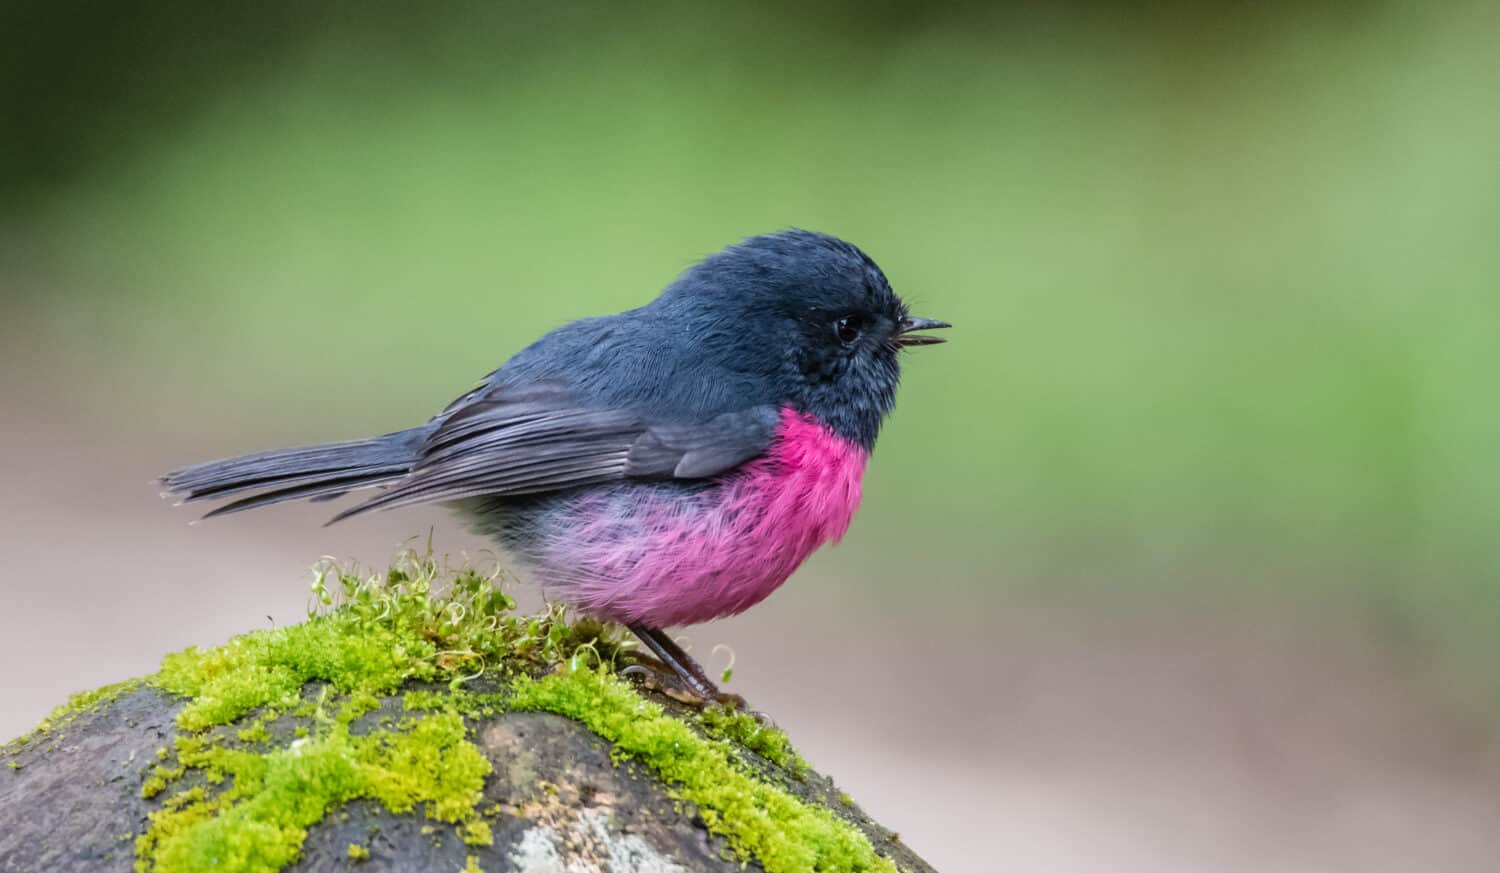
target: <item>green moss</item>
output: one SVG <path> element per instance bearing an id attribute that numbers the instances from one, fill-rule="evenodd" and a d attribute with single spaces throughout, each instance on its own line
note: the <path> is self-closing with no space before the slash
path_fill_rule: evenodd
<path id="1" fill-rule="evenodd" d="M 161 794 L 171 783 L 182 776 L 185 772 L 185 767 L 181 765 L 171 768 L 160 765 L 153 768 L 152 775 L 146 779 L 141 788 L 140 793 L 141 798 L 149 799 Z"/>
<path id="2" fill-rule="evenodd" d="M 759 780 L 737 764 L 731 743 L 702 737 L 683 722 L 665 715 L 660 706 L 643 699 L 608 670 L 584 670 L 550 675 L 538 680 L 525 677 L 515 680 L 514 708 L 542 710 L 572 717 L 614 744 L 616 751 L 646 763 L 672 784 L 677 796 L 696 805 L 709 830 L 725 836 L 743 859 L 756 859 L 770 873 L 794 873 L 798 871 L 896 871 L 894 863 L 877 855 L 864 835 L 826 809 L 807 804 L 781 788 Z"/>
<path id="3" fill-rule="evenodd" d="M 228 872 L 278 870 L 297 857 L 308 827 L 323 819 L 331 808 L 357 798 L 375 799 L 394 813 L 407 812 L 424 802 L 429 816 L 450 823 L 476 817 L 475 805 L 491 765 L 467 739 L 462 721 L 455 716 L 440 714 L 421 719 L 406 734 L 377 733 L 361 737 L 351 736 L 346 726 L 336 725 L 315 740 L 260 754 L 215 745 L 184 761 L 198 767 L 214 766 L 232 778 L 234 786 L 214 796 L 202 796 L 154 814 L 148 833 L 137 845 L 146 862 L 137 869 L 173 873 L 210 869 Z"/>
<path id="4" fill-rule="evenodd" d="M 160 688 L 191 699 L 175 718 L 179 728 L 194 731 L 229 722 L 259 707 L 289 708 L 297 703 L 304 684 L 324 680 L 340 691 L 390 692 L 409 678 L 431 678 L 432 644 L 402 637 L 389 628 L 376 627 L 363 634 L 350 633 L 347 617 L 336 614 L 316 617 L 303 624 L 245 635 L 207 653 L 194 648 L 166 657 L 155 681 Z"/>
<path id="5" fill-rule="evenodd" d="M 269 742 L 271 738 L 263 719 L 254 722 L 249 728 L 243 729 L 237 732 L 237 736 L 242 742 L 249 743 L 264 743 Z"/>
<path id="6" fill-rule="evenodd" d="M 331 577 L 338 584 L 343 606 L 311 617 L 304 624 L 253 632 L 207 652 L 194 648 L 167 657 L 152 682 L 163 689 L 190 699 L 176 717 L 179 728 L 192 731 L 230 722 L 257 708 L 297 709 L 303 687 L 311 682 L 325 682 L 339 693 L 362 696 L 374 707 L 376 696 L 391 693 L 407 681 L 480 675 L 488 668 L 511 668 L 550 657 L 568 645 L 572 630 L 562 621 L 534 623 L 513 616 L 514 601 L 472 570 L 460 571 L 443 597 L 432 596 L 431 587 L 439 569 L 432 559 L 408 554 L 384 576 L 362 578 L 329 565 L 320 569 L 312 588 L 321 603 L 331 606 L 336 598 L 327 586 Z"/>
<path id="7" fill-rule="evenodd" d="M 53 709 L 36 727 L 32 733 L 17 739 L 9 744 L 18 748 L 30 742 L 33 736 L 55 732 L 64 728 L 80 716 L 96 710 L 100 707 L 140 687 L 143 681 L 139 679 L 130 679 L 91 690 L 70 695 L 67 702 Z"/>
<path id="8" fill-rule="evenodd" d="M 369 859 L 371 855 L 370 851 L 367 847 L 354 843 L 350 843 L 347 848 L 347 857 L 352 861 L 358 862 Z"/>
<path id="9" fill-rule="evenodd" d="M 763 724 L 747 713 L 722 707 L 711 707 L 704 710 L 699 716 L 706 732 L 711 736 L 731 740 L 800 777 L 810 768 L 806 761 L 795 751 L 785 733 L 774 727 Z"/>
<path id="10" fill-rule="evenodd" d="M 474 819 L 465 823 L 461 831 L 464 842 L 470 845 L 483 846 L 493 845 L 493 833 L 488 823 L 478 819 Z"/>
<path id="11" fill-rule="evenodd" d="M 405 693 L 402 699 L 404 708 L 409 711 L 431 711 L 442 710 L 451 705 L 451 695 L 446 695 L 428 690 L 413 690 Z"/>
<path id="12" fill-rule="evenodd" d="M 141 788 L 144 796 L 164 794 L 188 773 L 200 774 L 201 782 L 166 798 L 135 845 L 139 873 L 277 871 L 297 858 L 308 829 L 351 799 L 368 798 L 399 814 L 422 806 L 429 817 L 452 827 L 471 846 L 491 845 L 494 836 L 476 808 L 490 764 L 471 741 L 466 721 L 507 708 L 550 711 L 579 721 L 615 745 L 615 751 L 654 768 L 742 858 L 758 860 L 769 872 L 895 870 L 852 825 L 760 778 L 742 751 L 747 749 L 795 776 L 806 766 L 782 733 L 738 712 L 710 711 L 691 724 L 668 716 L 615 676 L 612 666 L 622 655 L 619 630 L 588 621 L 568 622 L 556 608 L 531 618 L 514 615 L 514 601 L 473 570 L 460 570 L 441 594 L 432 590 L 440 569 L 431 558 L 406 553 L 386 575 L 363 577 L 323 565 L 312 587 L 320 607 L 302 625 L 256 631 L 209 650 L 193 648 L 167 657 L 150 683 L 187 700 L 177 716 L 176 765 L 168 766 L 166 753 Z M 283 713 L 302 720 L 290 745 L 269 749 L 271 721 Z M 404 716 L 363 719 L 401 689 Z M 468 684 L 482 676 L 503 678 L 502 692 L 471 692 Z M 86 708 L 124 690 L 117 686 L 68 706 Z M 446 692 L 408 685 L 446 683 Z M 479 869 L 476 855 L 465 869 Z"/>

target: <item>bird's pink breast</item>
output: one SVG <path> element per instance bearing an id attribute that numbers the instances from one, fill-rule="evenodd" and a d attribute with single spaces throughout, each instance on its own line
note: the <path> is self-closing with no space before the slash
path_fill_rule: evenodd
<path id="1" fill-rule="evenodd" d="M 767 597 L 819 546 L 843 536 L 859 504 L 867 453 L 810 417 L 785 409 L 769 452 L 725 477 L 713 486 L 697 492 L 644 488 L 627 498 L 619 492 L 581 500 L 571 508 L 565 530 L 537 555 L 550 594 L 603 618 L 658 627 L 692 624 L 741 612 Z"/>

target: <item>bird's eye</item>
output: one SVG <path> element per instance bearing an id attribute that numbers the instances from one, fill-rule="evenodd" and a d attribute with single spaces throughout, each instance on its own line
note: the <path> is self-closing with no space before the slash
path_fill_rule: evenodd
<path id="1" fill-rule="evenodd" d="M 838 319 L 834 323 L 834 330 L 837 337 L 842 344 L 849 345 L 858 340 L 865 328 L 865 322 L 863 318 L 857 315 L 849 315 Z"/>

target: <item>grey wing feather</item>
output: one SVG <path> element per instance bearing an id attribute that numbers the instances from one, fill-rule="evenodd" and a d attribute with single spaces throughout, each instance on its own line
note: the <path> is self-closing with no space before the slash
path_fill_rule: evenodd
<path id="1" fill-rule="evenodd" d="M 774 407 L 762 407 L 725 414 L 698 424 L 652 423 L 631 410 L 583 408 L 566 389 L 542 383 L 524 387 L 497 386 L 465 398 L 466 402 L 449 410 L 426 439 L 409 474 L 380 494 L 339 514 L 330 523 L 371 510 L 483 495 L 521 496 L 630 478 L 704 478 L 722 473 L 764 452 L 773 438 L 777 417 Z"/>
<path id="2" fill-rule="evenodd" d="M 669 474 L 675 478 L 691 479 L 715 475 L 747 461 L 765 451 L 774 435 L 779 416 L 773 406 L 761 406 L 741 411 L 726 413 L 700 424 L 665 424 L 652 427 L 632 449 L 630 471 L 632 475 Z"/>

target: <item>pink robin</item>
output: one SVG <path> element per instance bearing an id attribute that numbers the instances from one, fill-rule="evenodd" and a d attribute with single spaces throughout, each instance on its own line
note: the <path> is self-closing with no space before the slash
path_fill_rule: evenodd
<path id="1" fill-rule="evenodd" d="M 548 598 L 629 627 L 699 700 L 729 699 L 663 629 L 738 614 L 769 596 L 819 546 L 843 536 L 860 501 L 862 476 L 882 422 L 893 406 L 902 349 L 943 341 L 920 331 L 949 325 L 911 316 L 876 264 L 856 246 L 827 235 L 795 229 L 747 239 L 697 263 L 643 308 L 570 323 L 541 337 L 424 425 L 370 439 L 280 450 L 185 467 L 162 477 L 167 491 L 185 502 L 236 497 L 209 517 L 304 497 L 322 500 L 378 485 L 382 490 L 332 519 L 433 500 L 453 505 L 535 572 Z"/>

